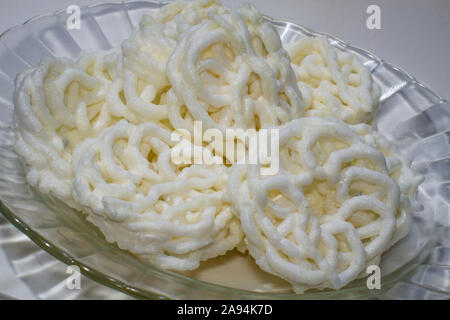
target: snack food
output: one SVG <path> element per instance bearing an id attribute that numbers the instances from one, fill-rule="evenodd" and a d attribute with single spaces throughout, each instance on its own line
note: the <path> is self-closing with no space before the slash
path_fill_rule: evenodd
<path id="1" fill-rule="evenodd" d="M 304 117 L 288 123 L 280 127 L 280 151 L 281 167 L 277 175 L 261 177 L 258 165 L 234 166 L 229 179 L 229 194 L 241 220 L 247 247 L 258 265 L 266 271 L 279 276 L 291 282 L 298 293 L 310 288 L 341 288 L 362 273 L 368 264 L 378 264 L 382 254 L 400 237 L 394 234 L 404 235 L 405 226 L 410 223 L 405 218 L 411 216 L 410 204 L 401 193 L 399 185 L 392 178 L 396 167 L 389 167 L 382 152 L 359 136 L 348 126 L 338 120 L 309 117 Z M 417 187 L 418 180 L 407 172 L 396 177 L 404 182 L 403 190 L 406 194 Z"/>
<path id="2" fill-rule="evenodd" d="M 303 38 L 287 45 L 287 50 L 291 57 L 292 66 L 295 71 L 304 102 L 305 114 L 309 116 L 331 117 L 338 118 L 350 124 L 371 122 L 377 108 L 380 95 L 380 89 L 372 80 L 370 70 L 362 65 L 354 55 L 334 49 L 325 38 Z"/>
<path id="3" fill-rule="evenodd" d="M 201 0 L 192 2 L 173 2 L 151 16 L 144 16 L 138 27 L 119 49 L 96 53 L 85 53 L 75 61 L 57 58 L 48 59 L 35 69 L 24 72 L 17 79 L 15 97 L 16 150 L 25 160 L 28 182 L 42 192 L 55 196 L 73 208 L 83 211 L 89 220 L 100 229 L 107 239 L 162 268 L 180 271 L 196 269 L 202 261 L 224 254 L 233 249 L 247 250 L 263 270 L 290 281 L 297 293 L 313 288 L 340 288 L 358 277 L 367 264 L 377 264 L 382 253 L 409 231 L 415 189 L 420 181 L 387 143 L 373 131 L 370 122 L 378 104 L 379 89 L 370 77 L 370 72 L 351 55 L 339 53 L 324 39 L 300 39 L 285 50 L 276 30 L 250 5 L 230 12 L 214 0 Z M 255 136 L 262 136 L 265 129 L 280 130 L 279 157 L 281 165 L 276 175 L 261 176 L 258 164 L 234 164 L 213 144 L 187 139 L 188 147 L 227 160 L 220 164 L 175 163 L 171 157 L 176 143 L 171 135 L 180 128 L 195 135 L 195 122 L 201 122 L 204 130 L 213 129 L 223 133 L 229 129 L 253 130 Z"/>

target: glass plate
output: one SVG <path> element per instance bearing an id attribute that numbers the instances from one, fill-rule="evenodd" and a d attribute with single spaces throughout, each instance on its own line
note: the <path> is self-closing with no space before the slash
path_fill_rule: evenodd
<path id="1" fill-rule="evenodd" d="M 49 300 L 58 299 L 62 299 L 66 300 L 71 299 L 85 300 L 90 299 L 115 299 L 132 299 L 132 297 L 116 290 L 104 286 L 95 281 L 83 276 L 80 277 L 80 289 L 67 286 L 67 282 L 71 281 L 68 266 L 55 258 L 47 252 L 43 250 L 29 239 L 25 234 L 21 232 L 10 223 L 0 214 L 0 252 L 4 253 L 14 274 L 13 278 L 7 278 L 4 274 L 0 275 L 0 295 L 0 300 L 7 299 L 21 298 L 25 297 L 26 299 L 33 298 Z M 18 287 L 13 292 L 9 292 L 10 296 L 2 294 L 9 290 L 1 286 L 5 285 L 10 288 L 19 282 L 22 283 L 30 293 L 29 294 L 22 292 L 22 288 Z"/>
<path id="2" fill-rule="evenodd" d="M 229 261 L 219 261 L 215 265 L 204 267 L 199 280 L 182 274 L 159 269 L 106 241 L 100 232 L 85 219 L 83 215 L 52 198 L 35 193 L 26 182 L 22 165 L 12 149 L 14 134 L 12 126 L 14 80 L 17 74 L 25 69 L 37 66 L 44 57 L 53 56 L 76 58 L 82 50 L 91 51 L 116 47 L 129 35 L 143 14 L 159 9 L 164 4 L 145 1 L 96 5 L 81 8 L 81 30 L 67 30 L 66 25 L 67 14 L 65 10 L 32 19 L 23 25 L 8 30 L 0 38 L 0 209 L 6 218 L 40 247 L 68 265 L 78 265 L 85 276 L 102 284 L 136 298 L 165 299 L 348 299 L 377 298 L 400 299 L 449 299 L 450 295 L 450 112 L 449 103 L 402 70 L 361 49 L 352 46 L 332 36 L 328 36 L 330 43 L 338 49 L 354 53 L 371 71 L 382 92 L 379 110 L 375 119 L 378 130 L 399 148 L 403 156 L 411 158 L 414 171 L 425 176 L 425 181 L 420 185 L 417 196 L 423 206 L 422 210 L 414 213 L 414 222 L 410 234 L 383 255 L 381 266 L 382 276 L 381 290 L 368 290 L 365 278 L 355 281 L 339 291 L 326 290 L 297 295 L 269 285 L 273 292 L 259 292 L 250 288 L 238 289 L 210 283 L 217 272 L 233 273 L 223 267 Z M 280 34 L 284 44 L 300 38 L 323 35 L 296 24 L 266 17 Z M 32 269 L 38 265 L 31 262 L 27 266 Z M 239 280 L 237 272 L 234 277 Z"/>

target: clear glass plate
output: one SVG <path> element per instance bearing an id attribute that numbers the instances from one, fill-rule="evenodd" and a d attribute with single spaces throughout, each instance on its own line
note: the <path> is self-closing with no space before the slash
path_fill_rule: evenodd
<path id="1" fill-rule="evenodd" d="M 25 69 L 37 66 L 44 57 L 57 56 L 75 58 L 82 50 L 91 51 L 119 46 L 129 35 L 143 14 L 160 8 L 164 4 L 145 1 L 90 6 L 81 8 L 81 30 L 70 30 L 66 28 L 67 15 L 65 11 L 35 18 L 22 25 L 9 30 L 0 37 L 0 209 L 7 219 L 39 246 L 66 264 L 79 266 L 84 275 L 104 285 L 136 298 L 171 299 L 343 299 L 379 298 L 400 299 L 450 299 L 450 110 L 448 102 L 405 72 L 368 52 L 350 45 L 332 36 L 328 36 L 331 44 L 340 50 L 352 52 L 370 69 L 375 80 L 382 89 L 380 107 L 375 120 L 379 131 L 399 148 L 403 156 L 410 158 L 415 171 L 426 176 L 418 191 L 418 198 L 424 208 L 414 214 L 414 223 L 409 235 L 384 254 L 381 262 L 382 284 L 381 290 L 368 290 L 365 279 L 358 280 L 338 291 L 319 291 L 298 295 L 286 291 L 282 284 L 268 283 L 267 287 L 273 292 L 260 292 L 249 287 L 238 289 L 212 283 L 216 273 L 234 273 L 224 267 L 231 261 L 221 260 L 202 266 L 201 272 L 193 273 L 197 278 L 159 269 L 106 241 L 100 232 L 85 219 L 83 215 L 52 198 L 35 193 L 26 182 L 22 165 L 12 149 L 14 138 L 12 126 L 14 80 L 17 74 Z M 300 37 L 312 37 L 320 34 L 299 25 L 266 17 L 280 33 L 283 43 L 291 42 Z M 33 259 L 22 258 L 33 273 Z M 45 290 L 56 292 L 62 281 Z M 238 273 L 229 278 L 239 283 Z M 93 290 L 90 285 L 81 290 Z M 49 271 L 68 275 L 63 271 Z"/>

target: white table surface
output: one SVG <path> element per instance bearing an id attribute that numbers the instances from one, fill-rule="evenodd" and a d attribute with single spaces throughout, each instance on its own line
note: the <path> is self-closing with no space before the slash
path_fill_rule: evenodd
<path id="1" fill-rule="evenodd" d="M 450 99 L 450 0 L 311 0 L 221 0 L 225 6 L 232 8 L 246 2 L 254 4 L 264 14 L 304 25 L 314 30 L 329 33 L 355 45 L 370 51 L 387 61 L 402 68 L 420 81 L 425 83 L 446 99 Z M 34 16 L 62 9 L 72 4 L 83 5 L 99 2 L 123 2 L 120 0 L 0 0 L 0 33 L 12 26 L 19 24 Z M 0 299 L 3 295 L 21 299 L 35 299 L 36 297 L 28 287 L 15 274 L 4 253 L 0 248 Z M 366 12 L 368 5 L 378 5 L 381 10 L 381 30 L 369 30 L 365 24 L 369 15 Z"/>

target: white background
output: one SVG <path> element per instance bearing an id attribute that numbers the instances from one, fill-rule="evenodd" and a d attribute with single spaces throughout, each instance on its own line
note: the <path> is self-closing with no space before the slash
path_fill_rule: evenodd
<path id="1" fill-rule="evenodd" d="M 238 6 L 245 2 L 253 3 L 263 14 L 304 25 L 314 30 L 332 34 L 354 45 L 370 51 L 387 61 L 402 68 L 420 81 L 425 83 L 446 99 L 450 99 L 450 0 L 338 0 L 221 0 L 224 5 L 231 8 Z M 117 0 L 0 0 L 0 33 L 13 26 L 22 23 L 31 17 L 65 8 L 72 4 L 85 5 L 97 2 L 122 2 Z M 33 298 L 32 293 L 15 277 L 4 255 L 0 249 L 0 292 L 16 298 Z M 378 5 L 381 10 L 381 30 L 370 30 L 365 26 L 368 16 L 366 12 L 368 5 Z"/>

